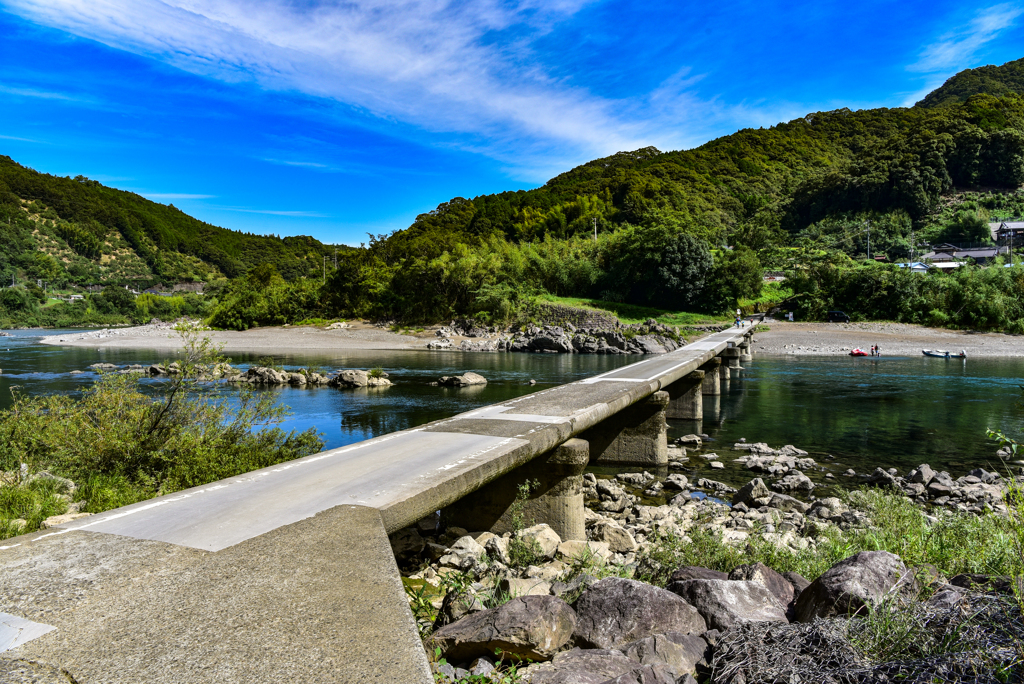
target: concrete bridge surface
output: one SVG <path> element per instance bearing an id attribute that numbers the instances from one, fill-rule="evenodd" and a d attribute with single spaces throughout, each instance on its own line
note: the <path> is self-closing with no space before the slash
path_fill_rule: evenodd
<path id="1" fill-rule="evenodd" d="M 438 421 L 82 519 L 59 527 L 0 542 L 0 681 L 158 683 L 205 682 L 432 682 L 430 672 L 387 536 L 451 504 L 472 502 L 472 493 L 579 435 L 590 440 L 590 460 L 658 464 L 658 433 L 664 443 L 664 411 L 680 401 L 699 413 L 702 370 L 722 355 L 734 368 L 749 349 L 750 328 L 734 328 L 703 338 L 679 350 L 600 375 Z"/>

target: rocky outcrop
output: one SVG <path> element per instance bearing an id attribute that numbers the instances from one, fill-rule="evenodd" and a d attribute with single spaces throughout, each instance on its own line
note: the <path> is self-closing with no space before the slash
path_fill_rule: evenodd
<path id="1" fill-rule="evenodd" d="M 493 656 L 497 650 L 502 658 L 529 659 L 536 661 L 549 660 L 570 640 L 577 622 L 576 614 L 568 604 L 554 596 L 525 596 L 513 599 L 499 607 L 475 613 L 442 628 L 433 634 L 430 640 L 431 646 L 441 648 L 441 655 L 451 661 L 467 660 L 481 656 Z"/>
<path id="2" fill-rule="evenodd" d="M 676 632 L 687 634 L 700 634 L 706 630 L 706 623 L 694 607 L 675 594 L 642 582 L 619 578 L 609 578 L 596 583 L 583 592 L 576 605 L 578 619 L 575 634 L 576 643 L 592 648 L 612 648 L 657 634 Z"/>

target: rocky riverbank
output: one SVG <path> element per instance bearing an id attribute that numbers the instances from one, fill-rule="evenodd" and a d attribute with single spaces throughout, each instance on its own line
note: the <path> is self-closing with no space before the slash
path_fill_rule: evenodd
<path id="1" fill-rule="evenodd" d="M 540 353 L 623 354 L 660 354 L 673 351 L 685 345 L 686 341 L 677 327 L 667 326 L 649 318 L 645 323 L 626 325 L 618 323 L 602 327 L 578 328 L 570 321 L 562 325 L 529 325 L 513 332 L 492 327 L 479 327 L 468 321 L 455 321 L 435 331 L 438 339 L 428 343 L 427 348 L 436 350 L 455 349 L 463 351 L 494 351 Z M 456 346 L 452 338 L 466 337 Z"/>
<path id="2" fill-rule="evenodd" d="M 1014 659 L 1014 639 L 1024 639 L 1019 613 L 1007 579 L 980 574 L 982 568 L 1019 571 L 1020 562 L 994 560 L 1013 548 L 1006 531 L 1006 490 L 1022 483 L 979 469 L 957 478 L 923 465 L 901 474 L 880 468 L 869 474 L 839 474 L 847 486 L 863 485 L 867 488 L 843 492 L 822 476 L 823 467 L 796 447 L 771 448 L 761 443 L 733 445 L 734 455 L 756 476 L 740 488 L 685 472 L 689 459 L 709 460 L 699 436 L 689 435 L 673 448 L 669 472 L 621 473 L 611 479 L 585 474 L 586 540 L 562 540 L 548 525 L 536 524 L 502 536 L 442 526 L 432 517 L 391 537 L 399 564 L 407 570 L 412 600 L 429 651 L 443 658 L 434 666 L 442 681 L 463 681 L 471 673 L 506 682 L 561 683 L 713 682 L 719 684 L 789 681 L 842 682 L 930 681 L 946 672 L 942 681 L 991 681 L 960 677 L 974 667 L 990 673 Z M 899 613 L 920 640 L 939 639 L 949 629 L 972 633 L 972 646 L 932 653 L 927 660 L 909 650 L 880 654 L 862 638 L 870 617 L 883 610 Z M 925 555 L 911 549 L 920 537 L 942 539 L 959 550 Z"/>

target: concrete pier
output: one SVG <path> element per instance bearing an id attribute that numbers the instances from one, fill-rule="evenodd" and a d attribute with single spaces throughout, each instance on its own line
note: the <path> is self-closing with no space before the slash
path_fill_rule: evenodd
<path id="1" fill-rule="evenodd" d="M 725 366 L 732 370 L 742 370 L 740 363 L 741 362 L 742 350 L 737 346 L 724 349 L 721 354 Z"/>
<path id="2" fill-rule="evenodd" d="M 741 351 L 739 361 L 743 363 L 751 362 L 753 357 L 753 350 L 748 340 L 743 340 L 738 346 Z"/>
<path id="3" fill-rule="evenodd" d="M 668 464 L 666 408 L 670 400 L 669 392 L 659 391 L 651 394 L 648 398 L 630 406 L 579 435 L 590 443 L 590 462 L 601 464 L 627 464 L 641 466 L 664 466 Z"/>
<path id="4" fill-rule="evenodd" d="M 442 511 L 442 521 L 474 531 L 488 530 L 500 535 L 513 529 L 513 507 L 521 485 L 525 483 L 535 483 L 521 511 L 523 523 L 527 526 L 545 522 L 564 540 L 586 540 L 584 516 L 583 473 L 589 459 L 589 444 L 583 439 L 570 439 L 547 455 L 539 457 L 484 486 Z"/>
<path id="5" fill-rule="evenodd" d="M 700 392 L 704 395 L 721 395 L 720 379 L 720 375 L 722 364 L 721 358 L 715 357 L 698 368 L 705 373 Z"/>
<path id="6" fill-rule="evenodd" d="M 666 418 L 686 420 L 702 420 L 703 414 L 703 405 L 702 388 L 706 375 L 703 370 L 695 370 L 667 387 L 670 399 L 665 412 Z"/>

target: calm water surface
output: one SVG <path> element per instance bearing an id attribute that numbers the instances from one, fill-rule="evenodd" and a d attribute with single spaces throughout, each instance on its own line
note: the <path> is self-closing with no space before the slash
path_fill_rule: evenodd
<path id="1" fill-rule="evenodd" d="M 788 443 L 809 451 L 820 462 L 865 473 L 878 465 L 906 470 L 925 461 L 959 475 L 975 466 L 1002 467 L 985 435 L 986 428 L 1000 428 L 1018 435 L 1024 433 L 1024 412 L 1016 408 L 1024 381 L 1024 360 L 983 359 L 951 360 L 924 358 L 779 357 L 756 356 L 719 397 L 705 397 L 705 419 L 701 425 L 672 420 L 670 437 L 700 430 L 710 435 L 727 466 L 735 454 L 730 446 L 741 437 L 779 447 Z M 316 364 L 326 369 L 383 367 L 397 385 L 384 391 L 281 388 L 270 389 L 293 411 L 285 427 L 300 430 L 312 427 L 323 433 L 328 447 L 336 447 L 414 426 L 640 361 L 637 356 L 543 355 L 409 351 L 348 351 L 335 354 L 275 355 L 287 369 Z M 37 343 L 40 331 L 13 331 L 14 337 L 0 339 L 0 409 L 9 406 L 12 386 L 21 386 L 26 393 L 77 392 L 95 381 L 95 373 L 69 374 L 96 362 L 149 364 L 174 356 L 162 352 L 45 346 Z M 429 386 L 438 376 L 469 371 L 479 372 L 490 380 L 486 387 L 453 389 Z M 222 383 L 210 392 L 230 401 L 235 391 Z M 236 365 L 253 363 L 259 355 L 230 354 Z M 724 480 L 746 477 L 729 466 L 728 473 L 716 472 Z M 159 392 L 164 381 L 144 379 L 148 391 Z"/>

